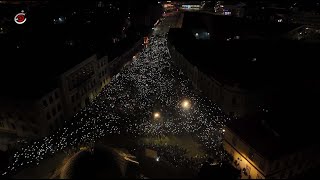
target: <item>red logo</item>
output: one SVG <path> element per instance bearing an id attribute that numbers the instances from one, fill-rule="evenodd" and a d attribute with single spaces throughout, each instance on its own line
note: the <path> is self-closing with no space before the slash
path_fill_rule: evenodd
<path id="1" fill-rule="evenodd" d="M 25 23 L 26 20 L 25 13 L 21 12 L 22 13 L 18 13 L 15 17 L 14 20 L 17 24 L 21 24 Z"/>

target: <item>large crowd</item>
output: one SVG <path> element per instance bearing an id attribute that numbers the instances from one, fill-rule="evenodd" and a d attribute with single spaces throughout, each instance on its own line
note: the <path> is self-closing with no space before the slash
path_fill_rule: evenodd
<path id="1" fill-rule="evenodd" d="M 30 142 L 21 144 L 21 148 L 13 154 L 12 163 L 2 175 L 9 175 L 29 165 L 39 165 L 41 160 L 60 152 L 68 151 L 70 149 L 76 149 L 80 146 L 89 145 L 105 136 L 121 134 L 131 137 L 153 137 L 163 135 L 183 135 L 187 134 L 197 139 L 204 149 L 214 152 L 217 155 L 223 155 L 223 151 L 220 150 L 224 126 L 225 122 L 228 118 L 224 115 L 218 106 L 211 101 L 198 95 L 192 87 L 191 83 L 178 68 L 173 65 L 167 45 L 167 41 L 164 34 L 150 36 L 149 44 L 143 49 L 130 65 L 126 66 L 120 73 L 113 77 L 111 81 L 98 96 L 94 99 L 92 103 L 84 108 L 78 113 L 74 117 L 71 121 L 66 122 L 66 126 L 58 130 L 51 135 L 38 140 L 34 140 Z M 183 155 L 184 153 L 180 148 L 167 146 L 159 150 L 163 157 L 173 162 L 174 165 L 182 165 L 184 161 L 191 161 Z M 181 107 L 181 102 L 186 99 L 192 104 L 187 110 Z M 154 118 L 155 111 L 159 116 L 158 120 Z"/>

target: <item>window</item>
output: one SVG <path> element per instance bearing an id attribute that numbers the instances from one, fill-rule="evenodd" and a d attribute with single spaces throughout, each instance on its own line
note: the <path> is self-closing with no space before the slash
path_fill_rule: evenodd
<path id="1" fill-rule="evenodd" d="M 35 129 L 33 129 L 33 133 L 37 135 L 38 133 L 39 132 Z"/>
<path id="2" fill-rule="evenodd" d="M 55 116 L 56 114 L 56 110 L 54 106 L 52 110 L 52 115 Z"/>
<path id="3" fill-rule="evenodd" d="M 63 124 L 64 123 L 63 116 L 61 113 L 59 117 L 60 117 L 59 120 L 60 118 L 60 123 Z"/>
<path id="4" fill-rule="evenodd" d="M 236 105 L 237 103 L 237 98 L 234 96 L 232 99 L 232 105 Z"/>
<path id="5" fill-rule="evenodd" d="M 24 126 L 22 126 L 22 131 L 26 131 L 26 127 Z"/>
<path id="6" fill-rule="evenodd" d="M 274 170 L 277 170 L 279 168 L 280 164 L 279 160 L 278 162 L 277 160 L 275 164 Z"/>
<path id="7" fill-rule="evenodd" d="M 51 118 L 50 112 L 47 112 L 47 120 L 50 120 Z"/>
<path id="8" fill-rule="evenodd" d="M 53 100 L 52 96 L 50 96 L 49 99 L 49 103 L 52 104 Z"/>
<path id="9" fill-rule="evenodd" d="M 60 126 L 59 125 L 57 118 L 54 122 L 56 128 Z"/>
<path id="10" fill-rule="evenodd" d="M 235 147 L 237 143 L 237 139 L 234 135 L 232 139 L 232 143 Z"/>
<path id="11" fill-rule="evenodd" d="M 259 161 L 259 166 L 263 171 L 265 167 L 265 164 L 264 159 L 261 159 L 260 163 Z"/>
<path id="12" fill-rule="evenodd" d="M 0 127 L 4 127 L 4 125 L 3 121 L 0 121 Z"/>
<path id="13" fill-rule="evenodd" d="M 60 102 L 57 106 L 58 111 L 60 111 L 61 110 L 61 106 Z"/>
<path id="14" fill-rule="evenodd" d="M 71 100 L 73 104 L 75 100 L 75 99 L 73 94 L 71 97 Z"/>
<path id="15" fill-rule="evenodd" d="M 43 105 L 43 106 L 47 107 L 48 105 L 47 101 L 45 100 L 44 99 L 42 103 Z"/>
<path id="16" fill-rule="evenodd" d="M 249 157 L 252 161 L 254 157 L 254 150 L 251 148 L 250 147 L 249 153 Z"/>
<path id="17" fill-rule="evenodd" d="M 12 122 L 11 124 L 12 127 L 15 131 L 16 127 Z"/>
<path id="18" fill-rule="evenodd" d="M 58 99 L 59 97 L 59 95 L 57 91 L 55 91 L 54 95 L 55 93 L 55 99 Z"/>

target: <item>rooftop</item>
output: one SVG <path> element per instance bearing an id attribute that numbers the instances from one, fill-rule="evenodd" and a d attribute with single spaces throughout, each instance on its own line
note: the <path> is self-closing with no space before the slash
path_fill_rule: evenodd
<path id="1" fill-rule="evenodd" d="M 272 158 L 276 158 L 285 153 L 289 153 L 301 148 L 313 145 L 320 145 L 317 139 L 318 135 L 317 136 L 318 128 L 317 123 L 319 118 L 317 111 L 320 98 L 316 89 L 312 87 L 312 82 L 308 82 L 309 86 L 295 86 L 290 88 L 290 90 L 285 90 L 274 92 L 266 97 L 265 102 L 269 106 L 262 107 L 258 113 L 253 115 L 234 120 L 227 125 L 231 129 L 252 147 L 265 157 Z M 302 93 L 307 89 L 308 93 Z"/>
<path id="2" fill-rule="evenodd" d="M 250 31 L 245 35 L 239 37 L 235 36 L 225 36 L 226 32 L 223 29 L 229 29 L 229 32 L 235 35 L 245 29 L 244 27 L 238 28 L 226 28 L 222 23 L 215 26 L 216 31 L 210 32 L 211 40 L 198 40 L 194 37 L 192 27 L 177 29 L 171 29 L 168 36 L 170 40 L 179 52 L 183 54 L 190 62 L 199 68 L 199 70 L 226 84 L 233 85 L 238 84 L 240 88 L 251 89 L 286 86 L 291 83 L 301 82 L 307 79 L 311 79 L 316 80 L 319 75 L 316 71 L 314 58 L 320 45 L 315 43 L 306 43 L 302 41 L 289 40 L 282 37 L 283 32 L 287 32 L 290 28 L 285 30 L 279 30 L 277 25 L 270 25 L 269 30 L 264 32 L 257 30 L 258 33 L 250 34 Z M 226 17 L 225 24 L 228 24 L 229 17 Z M 271 31 L 273 28 L 278 30 Z M 220 17 L 224 18 L 226 16 L 218 16 Z M 261 25 L 262 28 L 267 25 Z"/>
<path id="3" fill-rule="evenodd" d="M 26 33 L 19 36 L 9 35 L 5 37 L 2 37 L 0 47 L 3 51 L 1 65 L 1 77 L 2 87 L 0 91 L 1 96 L 31 98 L 38 97 L 57 87 L 56 83 L 59 75 L 92 55 L 93 55 L 93 50 L 88 47 L 88 43 L 83 40 L 81 41 L 75 37 L 70 41 L 65 37 L 58 37 L 51 32 L 44 33 L 36 33 L 32 34 Z M 56 28 L 51 31 L 57 30 Z"/>

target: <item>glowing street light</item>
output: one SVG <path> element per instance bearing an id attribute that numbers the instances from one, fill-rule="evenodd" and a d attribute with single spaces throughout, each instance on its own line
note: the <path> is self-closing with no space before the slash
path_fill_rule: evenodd
<path id="1" fill-rule="evenodd" d="M 160 113 L 159 112 L 155 112 L 154 115 L 155 120 L 156 119 L 160 118 Z"/>
<path id="2" fill-rule="evenodd" d="M 189 109 L 191 106 L 191 104 L 189 100 L 184 100 L 181 104 L 183 109 Z"/>

